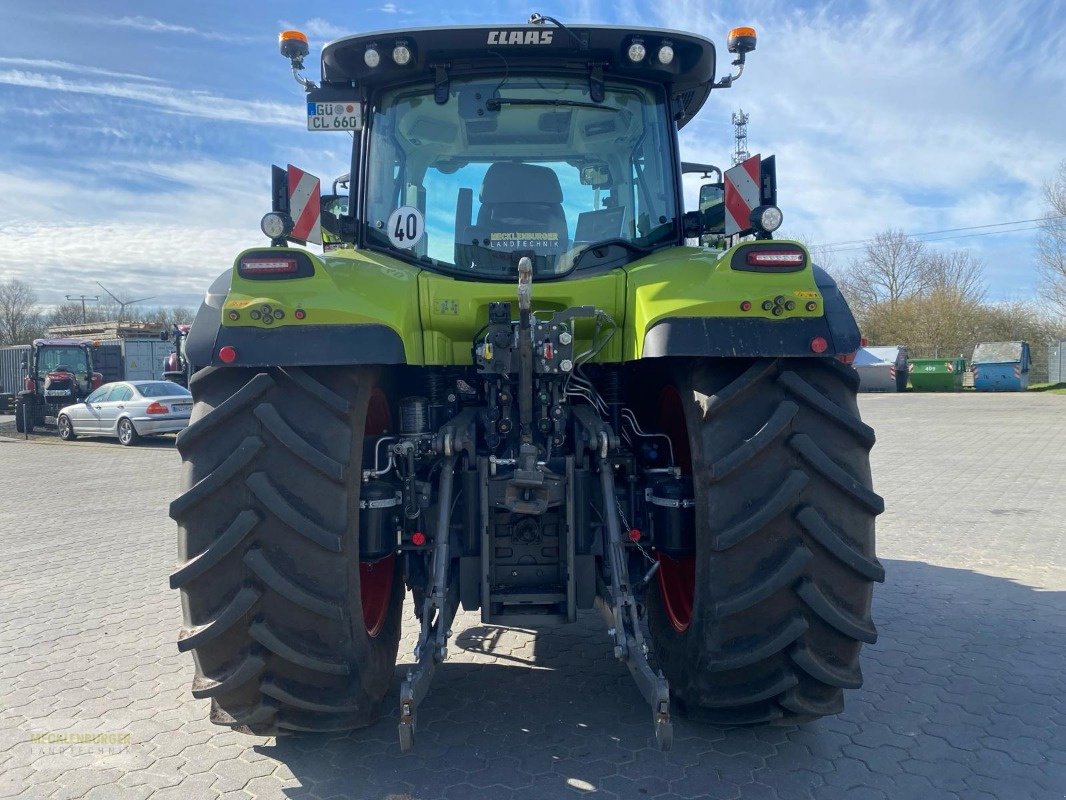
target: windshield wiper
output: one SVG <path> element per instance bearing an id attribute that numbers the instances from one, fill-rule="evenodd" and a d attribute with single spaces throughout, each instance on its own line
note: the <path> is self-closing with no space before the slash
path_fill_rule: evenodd
<path id="1" fill-rule="evenodd" d="M 632 253 L 642 255 L 652 252 L 652 247 L 643 247 L 635 244 L 628 240 L 621 238 L 613 238 L 592 243 L 580 249 L 573 259 L 573 264 L 577 267 L 584 258 L 595 250 L 604 249 L 614 246 L 620 246 Z"/>
<path id="2" fill-rule="evenodd" d="M 651 253 L 660 245 L 669 238 L 669 234 L 674 231 L 675 222 L 671 221 L 660 225 L 650 231 L 644 238 L 650 242 L 647 246 L 638 245 L 629 240 L 622 238 L 613 238 L 591 243 L 580 249 L 574 257 L 573 262 L 575 267 L 580 266 L 580 262 L 588 255 L 599 249 L 604 249 L 614 246 L 619 246 L 633 254 L 644 255 Z"/>
<path id="3" fill-rule="evenodd" d="M 486 101 L 486 109 L 490 111 L 499 111 L 503 105 L 522 106 L 547 106 L 588 108 L 617 113 L 620 109 L 591 102 L 563 99 L 506 98 L 506 97 L 491 98 Z"/>

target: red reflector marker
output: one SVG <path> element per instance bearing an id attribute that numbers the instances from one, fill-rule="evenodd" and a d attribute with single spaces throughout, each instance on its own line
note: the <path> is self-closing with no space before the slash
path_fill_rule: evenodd
<path id="1" fill-rule="evenodd" d="M 745 312 L 750 311 L 752 306 L 751 301 L 743 301 L 740 306 L 740 309 Z"/>
<path id="2" fill-rule="evenodd" d="M 642 535 L 639 529 L 634 528 L 629 531 L 628 537 L 631 542 L 638 542 L 641 538 Z"/>
<path id="3" fill-rule="evenodd" d="M 150 415 L 169 414 L 169 409 L 161 403 L 157 402 L 153 402 L 146 408 L 146 413 Z"/>
<path id="4" fill-rule="evenodd" d="M 237 351 L 232 346 L 224 346 L 218 350 L 218 356 L 221 361 L 228 364 L 234 362 L 237 357 Z"/>
<path id="5" fill-rule="evenodd" d="M 749 266 L 786 266 L 804 263 L 804 254 L 800 251 L 791 251 L 760 249 L 758 250 L 750 250 L 747 254 L 747 262 Z"/>
<path id="6" fill-rule="evenodd" d="M 413 544 L 420 547 L 426 544 L 426 537 L 424 533 L 420 531 L 415 531 L 412 535 L 411 539 Z"/>
<path id="7" fill-rule="evenodd" d="M 295 318 L 298 320 L 303 320 L 306 316 L 306 312 L 302 309 L 297 309 L 294 313 Z"/>
<path id="8" fill-rule="evenodd" d="M 818 336 L 812 339 L 810 343 L 810 349 L 814 352 L 820 354 L 826 352 L 828 348 L 828 342 L 824 337 Z"/>
<path id="9" fill-rule="evenodd" d="M 295 258 L 246 258 L 241 260 L 241 272 L 248 274 L 278 274 L 295 273 L 299 267 Z"/>

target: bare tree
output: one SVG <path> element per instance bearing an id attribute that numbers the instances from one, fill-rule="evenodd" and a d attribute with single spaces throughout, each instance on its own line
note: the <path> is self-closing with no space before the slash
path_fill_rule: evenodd
<path id="1" fill-rule="evenodd" d="M 953 251 L 948 253 L 938 252 L 929 255 L 924 268 L 924 284 L 926 293 L 942 295 L 959 303 L 980 303 L 985 299 L 986 289 L 983 274 L 984 268 L 983 263 L 966 251 Z"/>
<path id="2" fill-rule="evenodd" d="M 182 306 L 176 306 L 171 309 L 171 319 L 174 324 L 192 324 L 196 313 L 190 308 Z"/>
<path id="3" fill-rule="evenodd" d="M 844 293 L 853 304 L 860 315 L 874 306 L 884 303 L 893 306 L 902 300 L 921 293 L 928 285 L 928 264 L 923 243 L 911 238 L 901 230 L 890 229 L 876 235 L 866 247 L 863 255 L 852 261 L 843 274 L 839 282 Z"/>
<path id="4" fill-rule="evenodd" d="M 54 306 L 47 316 L 47 326 L 79 325 L 83 323 L 91 323 L 103 321 L 106 313 L 105 308 L 98 306 L 87 306 L 83 314 L 81 302 L 75 301 Z"/>
<path id="5" fill-rule="evenodd" d="M 792 235 L 787 235 L 781 238 L 790 238 L 803 244 L 807 249 L 813 262 L 817 265 L 830 272 L 836 272 L 836 256 L 830 246 L 826 244 L 813 242 L 812 237 L 805 233 L 799 233 Z"/>
<path id="6" fill-rule="evenodd" d="M 193 313 L 189 308 L 180 306 L 160 306 L 143 316 L 143 320 L 152 322 L 169 329 L 176 324 L 184 324 L 191 323 L 193 317 Z"/>
<path id="7" fill-rule="evenodd" d="M 1044 186 L 1045 199 L 1048 205 L 1048 212 L 1038 240 L 1038 269 L 1041 280 L 1041 292 L 1057 314 L 1066 318 L 1066 160 L 1059 165 L 1058 174 Z"/>
<path id="8" fill-rule="evenodd" d="M 37 295 L 27 283 L 11 277 L 6 283 L 0 283 L 0 345 L 26 344 L 41 333 L 42 328 L 40 311 L 37 305 Z"/>

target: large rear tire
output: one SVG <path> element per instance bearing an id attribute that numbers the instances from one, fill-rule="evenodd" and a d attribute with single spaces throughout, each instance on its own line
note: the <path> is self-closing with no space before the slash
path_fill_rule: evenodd
<path id="1" fill-rule="evenodd" d="M 212 700 L 211 721 L 246 732 L 267 735 L 289 731 L 340 731 L 371 725 L 393 680 L 399 639 L 404 586 L 398 558 L 360 564 L 358 514 L 364 431 L 387 427 L 389 411 L 373 368 L 248 370 L 210 367 L 194 375 L 190 387 L 195 402 L 190 424 L 176 440 L 186 468 L 186 491 L 171 504 L 170 514 L 179 524 L 179 568 L 171 577 L 171 586 L 181 589 L 185 625 L 179 637 L 178 649 L 192 652 L 196 669 L 192 695 Z"/>
<path id="2" fill-rule="evenodd" d="M 720 724 L 796 723 L 843 710 L 843 690 L 862 685 L 858 654 L 863 642 L 875 642 L 876 631 L 870 616 L 873 582 L 884 580 L 884 571 L 874 554 L 874 517 L 883 511 L 883 500 L 872 491 L 869 456 L 875 433 L 860 420 L 856 401 L 857 373 L 834 359 L 811 359 L 688 361 L 674 371 L 659 400 L 659 425 L 671 436 L 680 466 L 693 475 L 696 504 L 695 555 L 690 559 L 660 558 L 659 591 L 648 592 L 649 623 L 656 654 L 681 710 L 696 718 Z"/>

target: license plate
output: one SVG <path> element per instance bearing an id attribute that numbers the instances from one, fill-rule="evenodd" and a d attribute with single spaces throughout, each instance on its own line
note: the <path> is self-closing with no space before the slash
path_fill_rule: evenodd
<path id="1" fill-rule="evenodd" d="M 307 106 L 308 121 L 307 126 L 310 131 L 354 131 L 362 129 L 362 105 L 356 101 L 345 102 L 309 102 Z"/>
<path id="2" fill-rule="evenodd" d="M 45 395 L 50 397 L 55 396 L 68 396 L 71 392 L 68 390 L 46 390 Z"/>
<path id="3" fill-rule="evenodd" d="M 172 405 L 172 412 L 182 412 L 189 411 L 192 405 L 189 404 L 176 404 Z"/>

